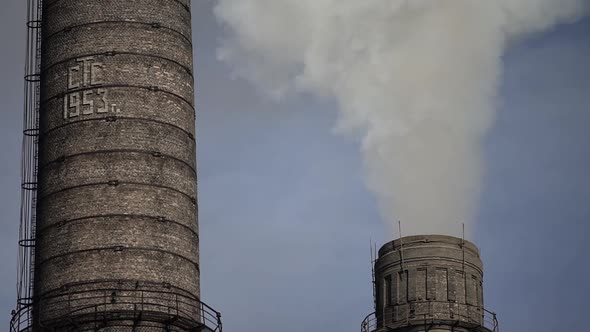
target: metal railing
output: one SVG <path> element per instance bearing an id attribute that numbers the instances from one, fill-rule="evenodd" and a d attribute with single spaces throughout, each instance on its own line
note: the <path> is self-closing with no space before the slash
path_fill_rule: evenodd
<path id="1" fill-rule="evenodd" d="M 11 319 L 10 324 L 10 332 L 27 332 L 32 330 L 31 311 L 31 307 L 27 306 L 21 306 L 17 310 L 13 310 Z"/>
<path id="2" fill-rule="evenodd" d="M 166 284 L 151 284 L 137 288 L 131 287 L 99 287 L 99 283 L 76 284 L 72 289 L 66 289 L 43 296 L 35 303 L 36 317 L 35 325 L 44 330 L 76 328 L 76 331 L 94 331 L 106 326 L 129 326 L 133 327 L 146 326 L 162 326 L 173 327 L 194 331 L 222 332 L 221 314 L 189 293 Z M 32 325 L 26 323 L 24 311 L 19 311 L 14 313 L 11 323 L 11 332 L 22 332 L 29 331 Z"/>
<path id="3" fill-rule="evenodd" d="M 431 301 L 417 301 L 401 305 L 391 306 L 389 308 L 393 309 L 404 306 L 410 308 L 411 304 L 413 308 L 419 308 L 419 310 L 404 310 L 404 315 L 394 320 L 386 318 L 382 315 L 378 318 L 375 312 L 368 315 L 364 318 L 361 324 L 361 332 L 373 332 L 380 328 L 388 330 L 406 326 L 427 325 L 443 325 L 445 324 L 464 327 L 472 331 L 484 331 L 499 332 L 499 326 L 496 313 L 490 311 L 478 306 L 463 304 L 458 304 L 453 302 Z M 442 304 L 436 307 L 435 304 Z"/>

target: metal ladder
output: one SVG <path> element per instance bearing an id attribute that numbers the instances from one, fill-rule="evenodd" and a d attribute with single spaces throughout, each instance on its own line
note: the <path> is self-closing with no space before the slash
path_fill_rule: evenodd
<path id="1" fill-rule="evenodd" d="M 35 247 L 37 196 L 38 159 L 39 129 L 39 114 L 41 102 L 41 94 L 40 77 L 41 73 L 42 35 L 41 29 L 42 25 L 42 12 L 43 4 L 42 0 L 28 0 L 27 7 L 27 37 L 24 84 L 23 141 L 22 140 L 21 185 L 21 195 L 19 241 L 19 251 L 17 291 L 18 298 L 15 313 L 11 321 L 11 331 L 27 331 L 32 327 L 33 321 L 32 313 L 33 303 L 35 267 Z"/>

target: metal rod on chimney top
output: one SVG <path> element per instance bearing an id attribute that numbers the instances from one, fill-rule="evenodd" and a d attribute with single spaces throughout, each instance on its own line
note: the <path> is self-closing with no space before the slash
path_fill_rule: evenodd
<path id="1" fill-rule="evenodd" d="M 376 260 L 376 258 L 374 258 L 373 251 L 373 243 L 371 237 L 370 240 L 370 247 L 371 257 L 370 261 L 371 267 L 371 275 L 373 294 L 373 298 L 374 310 L 376 310 L 377 305 L 377 301 L 376 296 L 377 298 L 376 287 L 375 272 L 374 263 Z"/>
<path id="2" fill-rule="evenodd" d="M 401 266 L 402 272 L 405 271 L 404 265 L 403 250 L 403 237 L 401 227 L 401 222 L 402 221 L 398 220 L 398 224 L 400 240 L 400 252 Z"/>
<path id="3" fill-rule="evenodd" d="M 466 224 L 462 223 L 462 241 L 461 245 L 462 249 L 462 267 L 464 275 L 465 275 L 465 225 Z"/>

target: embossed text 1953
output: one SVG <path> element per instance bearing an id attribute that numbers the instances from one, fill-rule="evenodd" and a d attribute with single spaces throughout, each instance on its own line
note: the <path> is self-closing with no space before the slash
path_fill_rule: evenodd
<path id="1" fill-rule="evenodd" d="M 94 57 L 85 57 L 76 59 L 76 64 L 68 68 L 68 80 L 67 91 L 71 91 L 64 96 L 63 103 L 63 115 L 64 119 L 74 118 L 79 116 L 103 113 L 118 113 L 121 111 L 116 104 L 109 104 L 108 99 L 108 89 L 99 87 L 105 83 L 102 80 L 104 68 L 104 64 L 100 62 L 96 61 Z"/>

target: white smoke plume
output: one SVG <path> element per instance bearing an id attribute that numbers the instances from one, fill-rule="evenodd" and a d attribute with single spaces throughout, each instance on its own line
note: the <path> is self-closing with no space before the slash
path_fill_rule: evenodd
<path id="1" fill-rule="evenodd" d="M 214 13 L 227 30 L 227 34 L 219 50 L 220 59 L 232 65 L 236 74 L 254 83 L 277 99 L 290 92 L 308 92 L 337 99 L 340 110 L 338 130 L 363 135 L 362 150 L 365 159 L 368 187 L 376 193 L 384 217 L 392 226 L 402 219 L 405 235 L 423 233 L 457 234 L 462 222 L 472 223 L 477 207 L 484 169 L 480 142 L 493 123 L 496 94 L 502 67 L 501 57 L 507 44 L 527 34 L 544 30 L 557 24 L 574 20 L 588 12 L 589 6 L 587 0 L 218 0 Z"/>

